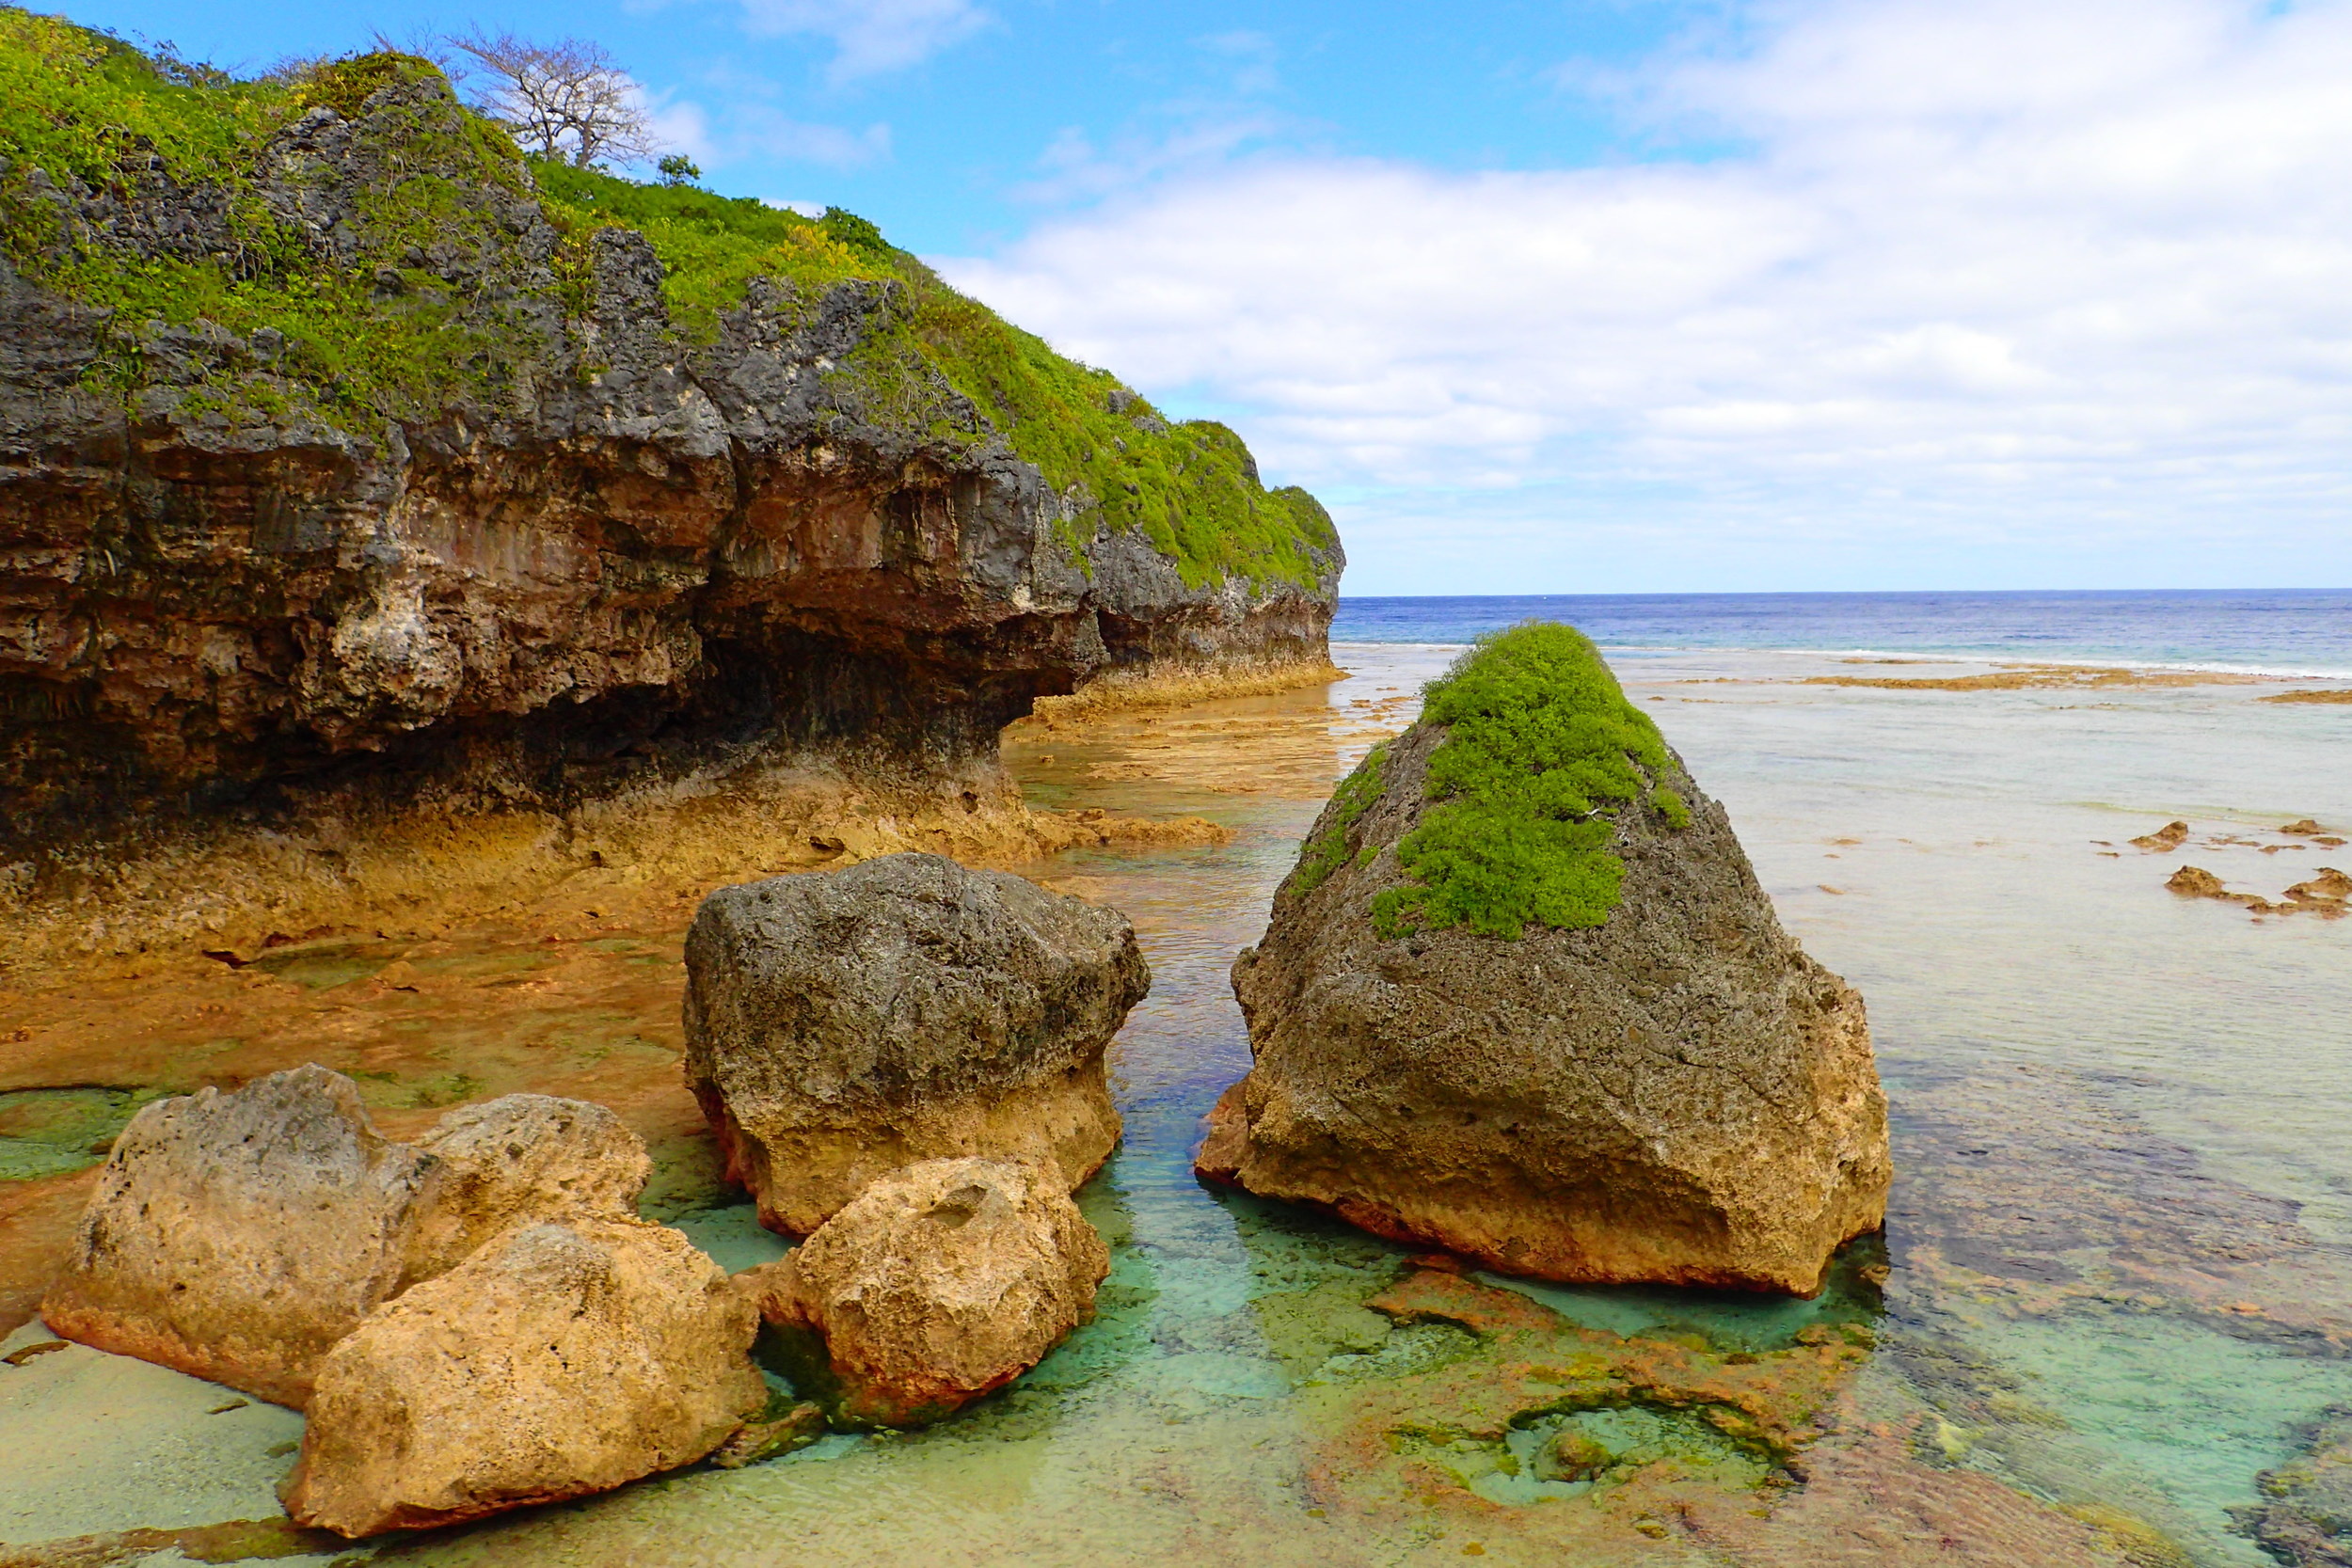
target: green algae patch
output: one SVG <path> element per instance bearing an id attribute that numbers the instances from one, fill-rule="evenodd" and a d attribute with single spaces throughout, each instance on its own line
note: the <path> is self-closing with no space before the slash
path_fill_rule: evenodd
<path id="1" fill-rule="evenodd" d="M 1851 1336 L 1824 1332 L 1772 1353 L 1727 1352 L 1700 1334 L 1627 1338 L 1577 1325 L 1524 1296 L 1441 1270 L 1417 1269 L 1364 1303 L 1396 1325 L 1383 1377 L 1327 1377 L 1306 1386 L 1301 1402 L 1314 1437 L 1309 1470 L 1317 1497 L 1360 1516 L 1428 1519 L 1431 1510 L 1483 1521 L 1506 1534 L 1526 1526 L 1553 1546 L 1583 1530 L 1607 1541 L 1655 1504 L 1714 1496 L 1736 1501 L 1791 1483 L 1789 1465 L 1824 1432 L 1831 1405 L 1868 1352 Z M 1417 1366 L 1393 1355 L 1401 1340 L 1441 1336 L 1449 1352 Z"/>
<path id="2" fill-rule="evenodd" d="M 1589 639 L 1564 624 L 1529 622 L 1483 640 L 1426 692 L 1421 722 L 1447 732 L 1428 764 L 1426 794 L 1434 803 L 1396 849 L 1410 883 L 1383 892 L 1374 902 L 1375 927 L 1384 938 L 1454 926 L 1514 941 L 1531 925 L 1576 930 L 1603 925 L 1620 901 L 1625 863 L 1610 850 L 1619 811 L 1645 807 L 1677 829 L 1691 818 L 1679 796 L 1645 777 L 1668 767 L 1668 752 L 1655 723 L 1628 699 Z"/>
<path id="3" fill-rule="evenodd" d="M 161 1089 L 72 1086 L 0 1091 L 0 1181 L 27 1180 L 68 1174 L 101 1163 L 113 1140 L 141 1107 L 164 1094 Z"/>

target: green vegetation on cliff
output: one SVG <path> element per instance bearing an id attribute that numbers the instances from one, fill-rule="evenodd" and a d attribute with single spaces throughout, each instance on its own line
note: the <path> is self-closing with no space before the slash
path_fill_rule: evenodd
<path id="1" fill-rule="evenodd" d="M 1379 894 L 1373 911 L 1382 936 L 1462 925 L 1486 934 L 1517 940 L 1530 923 L 1568 930 L 1603 925 L 1619 901 L 1624 864 L 1610 849 L 1616 812 L 1644 800 L 1674 828 L 1689 824 L 1688 806 L 1672 791 L 1644 779 L 1667 766 L 1668 754 L 1656 724 L 1627 698 L 1592 642 L 1569 626 L 1529 622 L 1485 639 L 1427 690 L 1421 721 L 1448 732 L 1430 758 L 1425 787 L 1433 805 L 1396 848 L 1411 884 Z"/>
<path id="2" fill-rule="evenodd" d="M 1311 584 L 1337 531 L 1305 490 L 1265 490 L 1238 436 L 1214 421 L 1168 422 L 1108 373 L 1075 363 L 956 291 L 859 217 L 834 210 L 817 219 L 688 187 L 646 184 L 522 156 L 502 129 L 458 104 L 434 66 L 407 55 L 377 53 L 331 63 L 290 81 L 244 82 L 143 53 L 58 19 L 0 8 L 0 255 L 29 279 L 110 314 L 108 352 L 88 379 L 130 397 L 155 382 L 156 326 L 282 334 L 284 347 L 260 370 L 225 346 L 195 375 L 177 366 L 183 413 L 325 420 L 369 438 L 386 418 L 428 421 L 468 403 L 497 404 L 539 345 L 550 307 L 566 318 L 583 310 L 594 232 L 612 226 L 642 231 L 664 266 L 664 296 L 687 343 L 708 343 L 756 277 L 774 278 L 812 311 L 827 287 L 864 278 L 903 290 L 901 307 L 831 375 L 857 407 L 946 447 L 969 449 L 987 439 L 932 389 L 944 379 L 1073 506 L 1064 535 L 1075 549 L 1102 530 L 1142 532 L 1198 588 L 1229 574 L 1250 582 Z M 357 198 L 350 233 L 326 239 L 286 216 L 281 131 L 321 104 L 354 124 L 350 147 L 329 175 L 316 164 L 295 179 L 348 178 Z M 162 199 L 200 216 L 208 243 L 155 234 L 127 220 Z M 122 223 L 91 223 L 52 187 L 70 180 L 121 197 Z M 534 204 L 558 235 L 551 254 L 525 255 L 509 218 Z"/>

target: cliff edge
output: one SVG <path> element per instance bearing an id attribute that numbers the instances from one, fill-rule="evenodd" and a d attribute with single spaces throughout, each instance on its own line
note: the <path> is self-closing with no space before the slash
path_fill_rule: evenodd
<path id="1" fill-rule="evenodd" d="M 280 822 L 325 811 L 546 809 L 780 758 L 938 791 L 997 792 L 995 735 L 1040 698 L 1117 671 L 1321 666 L 1343 557 L 1327 514 L 1303 490 L 1264 488 L 1242 441 L 1220 424 L 1168 421 L 1110 374 L 1075 364 L 963 297 L 850 214 L 820 218 L 525 159 L 424 61 L 385 53 L 323 66 L 290 83 L 206 82 L 59 20 L 0 10 L 0 855 L 18 895 L 35 893 L 53 847 L 175 820 Z"/>

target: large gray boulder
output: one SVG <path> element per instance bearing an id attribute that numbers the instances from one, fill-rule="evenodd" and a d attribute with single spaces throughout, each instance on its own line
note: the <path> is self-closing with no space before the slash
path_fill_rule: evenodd
<path id="1" fill-rule="evenodd" d="M 795 1386 L 823 1395 L 836 1418 L 850 1425 L 914 1426 L 934 1420 L 1008 1383 L 1036 1364 L 1076 1326 L 1091 1318 L 1096 1290 L 1108 1272 L 1108 1249 L 1054 1177 L 1034 1167 L 990 1159 L 926 1162 L 880 1179 L 785 1259 L 739 1276 L 769 1322 L 802 1339 Z"/>
<path id="2" fill-rule="evenodd" d="M 687 937 L 686 1077 L 721 1140 L 731 1174 L 756 1196 L 762 1223 L 787 1235 L 813 1232 L 880 1176 L 921 1161 L 969 1156 L 1028 1161 L 1074 1189 L 1106 1160 L 1121 1131 L 1104 1079 L 1104 1052 L 1131 1006 L 1147 992 L 1151 977 L 1126 918 L 1005 873 L 973 870 L 941 857 L 908 852 L 833 872 L 803 874 L 721 889 L 706 899 Z"/>
<path id="3" fill-rule="evenodd" d="M 233 1093 L 211 1089 L 151 1103 L 118 1137 L 62 1274 L 49 1291 L 41 1314 L 54 1332 L 94 1347 L 159 1363 L 297 1408 L 307 1405 L 317 1369 L 330 1349 L 373 1309 L 416 1282 L 449 1271 L 495 1236 L 556 1218 L 627 1219 L 651 1168 L 643 1144 L 603 1106 L 537 1095 L 516 1095 L 451 1112 L 415 1146 L 392 1141 L 377 1132 L 352 1080 L 315 1064 L 262 1078 Z"/>
<path id="4" fill-rule="evenodd" d="M 1454 1250 L 1508 1273 L 1580 1282 L 1648 1282 L 1816 1293 L 1835 1247 L 1881 1225 L 1890 1171 L 1884 1116 L 1861 997 L 1783 931 L 1720 805 L 1706 796 L 1582 640 L 1565 627 L 1532 627 L 1493 643 L 1474 682 L 1433 689 L 1425 717 L 1342 784 L 1277 898 L 1265 938 L 1236 959 L 1232 978 L 1250 1028 L 1255 1065 L 1217 1103 L 1198 1164 L 1203 1177 L 1327 1209 L 1377 1234 Z M 1432 766 L 1458 731 L 1466 751 Z"/>

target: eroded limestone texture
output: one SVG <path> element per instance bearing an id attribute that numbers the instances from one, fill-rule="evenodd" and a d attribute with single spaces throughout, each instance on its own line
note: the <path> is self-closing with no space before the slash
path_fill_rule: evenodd
<path id="1" fill-rule="evenodd" d="M 741 1276 L 770 1322 L 814 1338 L 802 1376 L 825 1389 L 841 1419 L 855 1424 L 911 1426 L 936 1419 L 1018 1377 L 1091 1314 L 1095 1291 L 1108 1271 L 1108 1248 L 1052 1176 L 1034 1167 L 1001 1161 L 964 1159 L 923 1163 L 877 1180 L 786 1259 Z"/>
<path id="2" fill-rule="evenodd" d="M 1296 877 L 1279 895 L 1264 940 L 1235 960 L 1232 984 L 1249 1022 L 1255 1066 L 1217 1104 L 1199 1164 L 1202 1175 L 1272 1196 L 1319 1204 L 1380 1235 L 1447 1247 L 1508 1272 L 1572 1281 L 1645 1281 L 1814 1293 L 1836 1246 L 1881 1225 L 1889 1176 L 1885 1118 L 1861 997 L 1784 933 L 1724 814 L 1674 758 L 1651 783 L 1677 791 L 1691 813 L 1687 828 L 1636 803 L 1618 811 L 1611 848 L 1626 863 L 1621 901 L 1600 927 L 1565 931 L 1534 926 L 1517 942 L 1454 927 L 1382 938 L 1372 901 L 1405 879 L 1393 846 L 1422 819 L 1429 757 L 1445 734 L 1423 723 L 1388 749 L 1375 800 L 1328 807 L 1307 846 L 1331 864 L 1327 879 L 1302 892 Z"/>
<path id="3" fill-rule="evenodd" d="M 628 1221 L 651 1167 L 643 1143 L 607 1109 L 581 1101 L 524 1093 L 453 1111 L 412 1146 L 378 1134 L 351 1079 L 315 1065 L 269 1075 L 231 1094 L 211 1089 L 150 1104 L 117 1139 L 63 1273 L 47 1293 L 41 1315 L 56 1332 L 97 1348 L 156 1362 L 297 1408 L 308 1404 L 318 1365 L 379 1304 L 459 1264 L 485 1243 L 521 1227 L 556 1220 Z"/>
<path id="4" fill-rule="evenodd" d="M 681 1233 L 647 1223 L 586 1221 L 527 1227 L 381 1307 L 334 1348 L 319 1370 L 299 1460 L 285 1487 L 285 1505 L 298 1523 L 352 1537 L 453 1522 L 534 1503 L 596 1493 L 705 1457 L 763 1408 L 768 1389 L 748 1356 L 756 1323 L 751 1305 Z"/>
<path id="5" fill-rule="evenodd" d="M 977 1155 L 1031 1161 L 1073 1189 L 1107 1159 L 1121 1128 L 1104 1077 L 1104 1050 L 1151 980 L 1126 917 L 1004 873 L 972 870 L 938 856 L 908 852 L 831 873 L 809 873 L 722 889 L 706 900 L 687 938 L 686 1076 L 723 1145 L 730 1174 L 757 1196 L 763 1224 L 790 1235 L 813 1232 L 882 1174 L 926 1160 Z"/>

